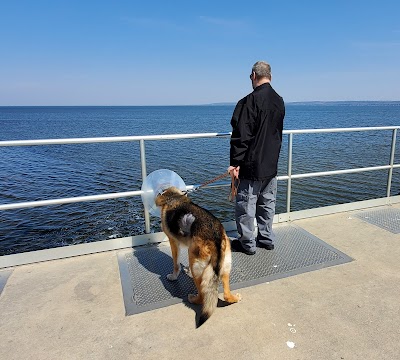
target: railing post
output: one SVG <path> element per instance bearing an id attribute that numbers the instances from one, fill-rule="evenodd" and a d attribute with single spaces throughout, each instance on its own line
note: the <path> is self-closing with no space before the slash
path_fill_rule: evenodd
<path id="1" fill-rule="evenodd" d="M 142 181 L 144 182 L 147 176 L 146 160 L 145 151 L 145 146 L 144 141 L 142 138 L 140 141 L 139 139 L 140 145 L 140 153 L 141 163 Z M 150 215 L 146 208 L 144 207 L 145 228 L 145 233 L 148 234 L 150 233 Z"/>
<path id="2" fill-rule="evenodd" d="M 286 211 L 288 216 L 290 215 L 291 207 L 291 192 L 292 162 L 292 155 L 293 137 L 293 133 L 289 133 L 288 144 L 288 158 L 287 171 L 288 175 L 287 186 L 287 202 Z"/>
<path id="3" fill-rule="evenodd" d="M 391 153 L 390 158 L 390 167 L 388 172 L 387 191 L 387 197 L 390 197 L 391 192 L 391 188 L 393 169 L 395 153 L 396 141 L 397 133 L 397 129 L 394 129 L 392 135 Z"/>

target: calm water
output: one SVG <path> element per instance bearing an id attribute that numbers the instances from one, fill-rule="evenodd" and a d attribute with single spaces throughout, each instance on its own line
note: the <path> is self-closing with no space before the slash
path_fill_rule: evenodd
<path id="1" fill-rule="evenodd" d="M 106 144 L 62 145 L 23 147 L 0 147 L 0 204 L 47 199 L 139 190 L 141 186 L 139 143 L 114 143 Z M 13 140 L 82 137 L 125 136 L 136 135 L 211 132 L 230 132 L 230 120 L 234 105 L 222 106 L 140 107 L 0 107 L 0 140 Z M 144 223 L 140 197 L 130 198 L 19 210 L 0 211 L 0 255 L 127 236 L 143 233 Z M 388 164 L 392 133 L 388 132 L 295 135 L 293 153 L 293 174 Z M 146 142 L 147 173 L 163 168 L 177 172 L 187 184 L 200 184 L 224 172 L 229 164 L 229 138 Z M 287 104 L 285 129 L 400 125 L 400 102 L 390 103 L 339 103 L 317 104 Z M 368 173 L 298 180 L 292 182 L 292 209 L 297 210 L 386 196 L 387 170 Z M 192 195 L 193 200 L 209 209 L 223 221 L 233 220 L 233 204 L 227 200 L 229 188 L 203 189 Z M 284 212 L 286 201 L 286 184 L 282 181 L 278 186 L 277 212 Z M 286 175 L 287 139 L 286 135 L 281 154 L 279 175 Z M 395 170 L 391 194 L 400 193 L 400 172 Z M 159 231 L 159 218 L 152 218 L 152 230 Z M 399 164 L 400 144 L 397 140 L 396 161 Z"/>

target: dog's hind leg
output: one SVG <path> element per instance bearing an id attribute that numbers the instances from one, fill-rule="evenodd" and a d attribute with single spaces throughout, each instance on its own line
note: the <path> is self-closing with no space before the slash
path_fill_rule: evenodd
<path id="1" fill-rule="evenodd" d="M 242 298 L 240 294 L 239 293 L 233 294 L 231 293 L 229 283 L 229 274 L 226 273 L 222 275 L 222 280 L 224 292 L 224 300 L 229 303 L 234 303 L 239 302 Z"/>
<path id="2" fill-rule="evenodd" d="M 195 283 L 198 293 L 197 295 L 193 294 L 188 294 L 188 301 L 193 304 L 203 304 L 203 298 L 201 290 L 201 284 L 202 280 L 201 277 L 199 278 L 195 278 L 193 279 Z"/>
<path id="3" fill-rule="evenodd" d="M 204 270 L 207 264 L 206 262 L 198 259 L 194 259 L 189 249 L 189 267 L 192 277 L 197 289 L 198 293 L 197 295 L 192 294 L 188 294 L 188 301 L 193 304 L 202 304 L 203 302 L 202 289 L 201 290 L 202 277 Z"/>
<path id="4" fill-rule="evenodd" d="M 173 273 L 167 275 L 167 279 L 171 281 L 175 281 L 178 277 L 181 269 L 179 259 L 180 250 L 179 246 L 179 242 L 174 239 L 169 238 L 173 262 Z"/>
<path id="5" fill-rule="evenodd" d="M 241 300 L 242 296 L 238 293 L 235 294 L 235 295 L 231 293 L 230 289 L 230 285 L 229 283 L 230 279 L 231 263 L 232 263 L 231 256 L 231 252 L 227 251 L 225 255 L 223 266 L 221 270 L 221 278 L 223 286 L 224 294 L 224 300 L 229 303 L 235 303 Z"/>

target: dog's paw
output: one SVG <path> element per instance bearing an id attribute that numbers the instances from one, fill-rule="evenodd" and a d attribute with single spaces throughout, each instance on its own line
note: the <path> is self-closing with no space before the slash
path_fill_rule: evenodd
<path id="1" fill-rule="evenodd" d="M 242 300 L 242 298 L 241 294 L 237 293 L 235 294 L 230 294 L 229 296 L 225 296 L 224 299 L 226 302 L 231 303 L 236 303 Z"/>
<path id="2" fill-rule="evenodd" d="M 193 278 L 191 271 L 189 266 L 184 266 L 183 269 L 186 274 L 187 275 L 191 278 Z"/>
<path id="3" fill-rule="evenodd" d="M 171 273 L 173 274 L 169 274 L 166 276 L 169 281 L 176 281 L 178 277 L 179 273 L 177 274 Z"/>

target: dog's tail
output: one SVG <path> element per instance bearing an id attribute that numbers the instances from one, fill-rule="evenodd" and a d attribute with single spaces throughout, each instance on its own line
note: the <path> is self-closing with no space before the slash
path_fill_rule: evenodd
<path id="1" fill-rule="evenodd" d="M 217 306 L 218 302 L 218 288 L 219 278 L 212 266 L 210 262 L 204 270 L 202 277 L 201 287 L 201 291 L 203 296 L 203 303 L 202 312 L 197 327 L 200 327 L 212 314 Z"/>

